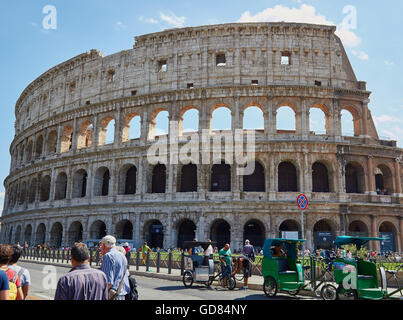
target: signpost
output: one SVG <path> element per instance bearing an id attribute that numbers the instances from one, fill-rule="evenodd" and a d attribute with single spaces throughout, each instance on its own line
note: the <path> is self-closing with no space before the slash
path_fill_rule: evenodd
<path id="1" fill-rule="evenodd" d="M 301 227 L 302 239 L 304 239 L 304 212 L 308 207 L 309 203 L 308 199 L 305 194 L 300 194 L 297 198 L 297 204 L 300 210 L 301 216 Z M 303 266 L 304 268 L 305 258 L 305 249 L 304 242 L 302 243 L 303 259 Z"/>

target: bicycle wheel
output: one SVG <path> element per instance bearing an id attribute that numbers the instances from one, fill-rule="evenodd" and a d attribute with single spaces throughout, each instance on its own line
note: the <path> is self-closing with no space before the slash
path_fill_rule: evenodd
<path id="1" fill-rule="evenodd" d="M 336 287 L 332 286 L 334 285 L 326 284 L 328 285 L 324 285 L 321 290 L 321 296 L 323 300 L 337 300 L 338 298 L 338 293 Z"/>
<path id="2" fill-rule="evenodd" d="M 191 287 L 193 283 L 194 279 L 193 278 L 193 274 L 189 271 L 185 271 L 183 275 L 183 283 L 185 287 Z"/>
<path id="3" fill-rule="evenodd" d="M 236 280 L 234 276 L 232 276 L 228 279 L 227 280 L 227 286 L 229 290 L 234 290 L 234 289 L 236 286 Z"/>
<path id="4" fill-rule="evenodd" d="M 277 293 L 277 285 L 276 280 L 272 277 L 268 276 L 270 277 L 265 278 L 263 286 L 263 290 L 266 296 L 269 297 L 275 297 Z"/>

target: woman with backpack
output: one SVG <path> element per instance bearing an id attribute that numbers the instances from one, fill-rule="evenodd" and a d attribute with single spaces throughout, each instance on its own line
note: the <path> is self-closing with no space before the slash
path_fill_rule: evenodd
<path id="1" fill-rule="evenodd" d="M 24 298 L 23 293 L 18 275 L 18 274 L 7 266 L 14 252 L 11 246 L 5 245 L 0 244 L 0 270 L 4 271 L 7 275 L 9 282 L 9 300 L 23 300 Z"/>

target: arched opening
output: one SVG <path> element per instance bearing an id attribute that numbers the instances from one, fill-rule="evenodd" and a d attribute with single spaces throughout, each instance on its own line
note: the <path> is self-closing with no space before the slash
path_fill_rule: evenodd
<path id="1" fill-rule="evenodd" d="M 231 110 L 227 107 L 219 107 L 213 110 L 211 117 L 211 130 L 214 131 L 218 131 L 231 130 L 232 128 L 232 117 Z"/>
<path id="2" fill-rule="evenodd" d="M 72 126 L 70 125 L 68 125 L 64 127 L 61 142 L 61 153 L 67 152 L 72 149 L 73 130 Z"/>
<path id="3" fill-rule="evenodd" d="M 315 162 L 312 167 L 312 191 L 315 192 L 323 192 L 325 193 L 330 192 L 329 183 L 329 178 L 328 171 L 327 167 L 323 164 L 319 162 Z"/>
<path id="4" fill-rule="evenodd" d="M 109 189 L 110 173 L 109 169 L 105 167 L 101 167 L 96 170 L 94 178 L 94 195 L 97 196 L 107 196 L 109 193 Z"/>
<path id="5" fill-rule="evenodd" d="M 67 186 L 67 177 L 66 173 L 62 172 L 60 173 L 59 173 L 56 180 L 55 199 L 56 200 L 61 200 L 66 198 Z"/>
<path id="6" fill-rule="evenodd" d="M 214 192 L 227 192 L 231 191 L 231 166 L 223 161 L 222 160 L 221 164 L 217 164 L 213 165 L 211 173 L 211 191 Z"/>
<path id="7" fill-rule="evenodd" d="M 246 130 L 264 130 L 264 117 L 263 112 L 261 108 L 256 106 L 249 106 L 244 110 L 243 115 L 243 129 Z"/>
<path id="8" fill-rule="evenodd" d="M 19 205 L 21 205 L 25 203 L 26 199 L 27 188 L 26 187 L 26 182 L 24 181 L 21 186 L 19 198 Z"/>
<path id="9" fill-rule="evenodd" d="M 26 151 L 26 157 L 25 155 L 26 162 L 30 162 L 32 159 L 33 148 L 33 144 L 32 140 L 30 141 L 29 141 Z"/>
<path id="10" fill-rule="evenodd" d="M 13 227 L 11 227 L 9 231 L 8 238 L 8 244 L 12 244 L 13 242 L 13 237 L 12 239 L 13 235 Z"/>
<path id="11" fill-rule="evenodd" d="M 177 244 L 178 248 L 183 248 L 183 243 L 186 241 L 192 241 L 196 236 L 196 226 L 191 220 L 185 219 L 178 226 L 178 233 Z"/>
<path id="12" fill-rule="evenodd" d="M 278 191 L 281 192 L 297 192 L 298 190 L 297 177 L 297 171 L 295 166 L 290 162 L 283 162 L 279 164 L 278 169 Z"/>
<path id="13" fill-rule="evenodd" d="M 179 133 L 180 135 L 184 133 L 198 132 L 199 130 L 199 111 L 195 108 L 191 108 L 184 112 L 182 117 L 180 119 L 180 129 L 179 127 L 180 132 Z"/>
<path id="14" fill-rule="evenodd" d="M 102 221 L 98 220 L 93 223 L 92 224 L 90 228 L 90 238 L 93 239 L 101 239 L 107 235 L 107 231 L 106 224 Z"/>
<path id="15" fill-rule="evenodd" d="M 32 227 L 29 223 L 29 225 L 25 227 L 24 236 L 24 242 L 27 242 L 28 245 L 31 245 L 32 231 Z"/>
<path id="16" fill-rule="evenodd" d="M 197 192 L 197 186 L 198 182 L 197 175 L 197 166 L 193 164 L 188 164 L 183 166 L 182 165 L 181 173 L 181 177 L 180 192 Z"/>
<path id="17" fill-rule="evenodd" d="M 328 134 L 328 132 L 329 122 L 327 113 L 324 111 L 324 107 L 315 106 L 310 109 L 309 117 L 309 121 L 310 131 L 316 135 L 324 135 Z"/>
<path id="18" fill-rule="evenodd" d="M 243 191 L 246 192 L 265 192 L 265 172 L 264 168 L 259 162 L 255 162 L 255 168 L 254 172 L 250 175 L 244 175 L 243 178 Z"/>
<path id="19" fill-rule="evenodd" d="M 71 246 L 75 243 L 77 242 L 81 242 L 83 239 L 83 228 L 81 223 L 77 221 L 76 221 L 71 224 L 69 229 L 68 232 L 68 245 Z"/>
<path id="20" fill-rule="evenodd" d="M 154 167 L 152 177 L 152 193 L 165 193 L 166 189 L 166 166 L 163 164 L 159 164 Z"/>
<path id="21" fill-rule="evenodd" d="M 296 114 L 293 108 L 289 106 L 281 106 L 281 107 L 277 109 L 276 120 L 276 125 L 277 133 L 295 133 L 296 129 Z"/>
<path id="22" fill-rule="evenodd" d="M 115 120 L 111 117 L 105 117 L 101 122 L 101 126 L 99 134 L 99 138 L 98 145 L 102 146 L 114 143 L 115 124 Z"/>
<path id="23" fill-rule="evenodd" d="M 348 227 L 348 235 L 351 236 L 367 237 L 369 235 L 367 226 L 364 222 L 356 220 L 356 221 L 351 222 L 349 226 Z"/>
<path id="24" fill-rule="evenodd" d="M 47 176 L 42 177 L 41 181 L 40 190 L 40 201 L 43 202 L 48 201 L 49 199 L 50 193 L 51 179 L 49 175 L 45 175 Z"/>
<path id="25" fill-rule="evenodd" d="M 88 120 L 83 122 L 80 128 L 79 134 L 78 137 L 77 148 L 80 149 L 91 147 L 92 145 L 93 136 L 94 128 L 93 124 L 89 121 Z"/>
<path id="26" fill-rule="evenodd" d="M 230 244 L 231 238 L 231 230 L 230 226 L 228 222 L 222 219 L 215 220 L 211 227 L 210 237 L 212 241 L 216 243 L 217 247 L 219 250 L 225 246 L 226 243 Z"/>
<path id="27" fill-rule="evenodd" d="M 382 164 L 377 167 L 376 170 L 375 180 L 377 193 L 383 195 L 390 195 L 394 193 L 393 183 L 393 179 L 394 179 L 391 171 L 388 166 Z"/>
<path id="28" fill-rule="evenodd" d="M 73 177 L 73 192 L 72 197 L 75 198 L 83 198 L 86 196 L 87 182 L 87 172 L 83 169 L 81 169 L 76 172 L 75 173 Z"/>
<path id="29" fill-rule="evenodd" d="M 302 236 L 300 231 L 299 224 L 294 220 L 289 219 L 284 221 L 280 224 L 279 230 L 279 234 L 280 238 L 289 239 L 298 239 Z"/>
<path id="30" fill-rule="evenodd" d="M 315 249 L 329 249 L 333 247 L 334 236 L 330 224 L 325 220 L 319 220 L 314 226 L 313 233 L 314 231 L 314 245 Z"/>
<path id="31" fill-rule="evenodd" d="M 132 240 L 133 238 L 133 227 L 132 223 L 128 220 L 121 220 L 116 226 L 116 234 L 118 239 L 123 240 Z"/>
<path id="32" fill-rule="evenodd" d="M 357 136 L 360 134 L 355 130 L 354 117 L 352 113 L 352 112 L 346 109 L 341 110 L 341 122 L 342 136 Z"/>
<path id="33" fill-rule="evenodd" d="M 53 130 L 53 131 L 49 133 L 47 141 L 47 153 L 48 155 L 55 154 L 57 151 L 57 131 Z"/>
<path id="34" fill-rule="evenodd" d="M 362 167 L 362 166 L 357 163 L 348 163 L 345 168 L 345 181 L 346 193 L 364 193 L 364 171 Z"/>
<path id="35" fill-rule="evenodd" d="M 128 122 L 128 136 L 127 140 L 132 140 L 139 139 L 141 136 L 141 118 L 140 116 L 135 114 L 136 115 L 130 116 L 129 115 Z"/>
<path id="36" fill-rule="evenodd" d="M 42 222 L 37 228 L 35 242 L 37 244 L 43 244 L 45 243 L 46 235 L 46 227 Z"/>
<path id="37" fill-rule="evenodd" d="M 119 194 L 129 195 L 137 193 L 136 192 L 137 173 L 137 169 L 134 165 L 130 164 L 127 164 L 122 167 L 120 171 L 119 178 Z"/>
<path id="38" fill-rule="evenodd" d="M 50 238 L 50 246 L 57 248 L 61 247 L 62 242 L 63 230 L 62 224 L 58 222 L 57 222 L 55 223 L 54 223 L 51 229 Z"/>
<path id="39" fill-rule="evenodd" d="M 265 229 L 263 223 L 257 220 L 254 219 L 249 221 L 244 225 L 243 238 L 244 243 L 246 239 L 247 240 L 251 241 L 250 242 L 254 247 L 256 249 L 260 250 L 263 246 L 265 239 Z"/>
<path id="40" fill-rule="evenodd" d="M 164 238 L 163 227 L 162 223 L 158 220 L 151 220 L 153 221 L 148 221 L 144 226 L 144 238 L 148 245 L 152 248 L 163 248 L 164 246 L 163 242 Z"/>
<path id="41" fill-rule="evenodd" d="M 41 135 L 37 138 L 36 142 L 35 153 L 35 158 L 37 158 L 41 157 L 43 149 L 43 142 L 44 144 L 43 136 Z"/>
<path id="42" fill-rule="evenodd" d="M 385 254 L 387 252 L 396 252 L 396 246 L 397 240 L 396 236 L 397 234 L 395 226 L 391 222 L 385 221 L 379 227 L 379 237 L 386 239 L 381 241 L 380 246 L 381 254 Z"/>
<path id="43" fill-rule="evenodd" d="M 16 230 L 14 242 L 16 243 L 20 243 L 21 241 L 21 226 L 18 226 Z"/>

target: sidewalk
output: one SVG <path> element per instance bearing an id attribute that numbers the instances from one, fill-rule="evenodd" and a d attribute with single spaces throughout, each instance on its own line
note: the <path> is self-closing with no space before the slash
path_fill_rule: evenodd
<path id="1" fill-rule="evenodd" d="M 131 275 L 169 280 L 174 281 L 178 281 L 182 282 L 182 277 L 180 273 L 180 269 L 172 269 L 170 274 L 168 274 L 168 268 L 160 268 L 159 274 L 156 267 L 150 267 L 148 273 L 145 266 L 140 266 L 138 271 L 136 266 L 130 266 L 129 270 Z M 260 291 L 264 296 L 263 289 L 263 277 L 254 275 L 249 279 L 248 285 L 248 289 L 253 290 Z M 28 258 L 20 259 L 22 261 L 41 264 L 47 265 L 51 265 L 67 267 L 71 267 L 71 264 L 61 263 L 56 263 L 43 261 L 39 261 Z M 316 296 L 315 293 L 310 290 L 303 289 L 299 293 L 299 295 L 308 296 Z M 390 298 L 395 299 L 403 300 L 403 298 L 400 293 L 396 293 Z M 237 281 L 237 288 L 243 287 L 243 281 Z M 387 290 L 390 293 L 396 290 L 392 288 Z M 99 268 L 94 263 L 92 266 L 94 268 Z M 318 291 L 318 296 L 320 296 L 320 291 Z"/>

